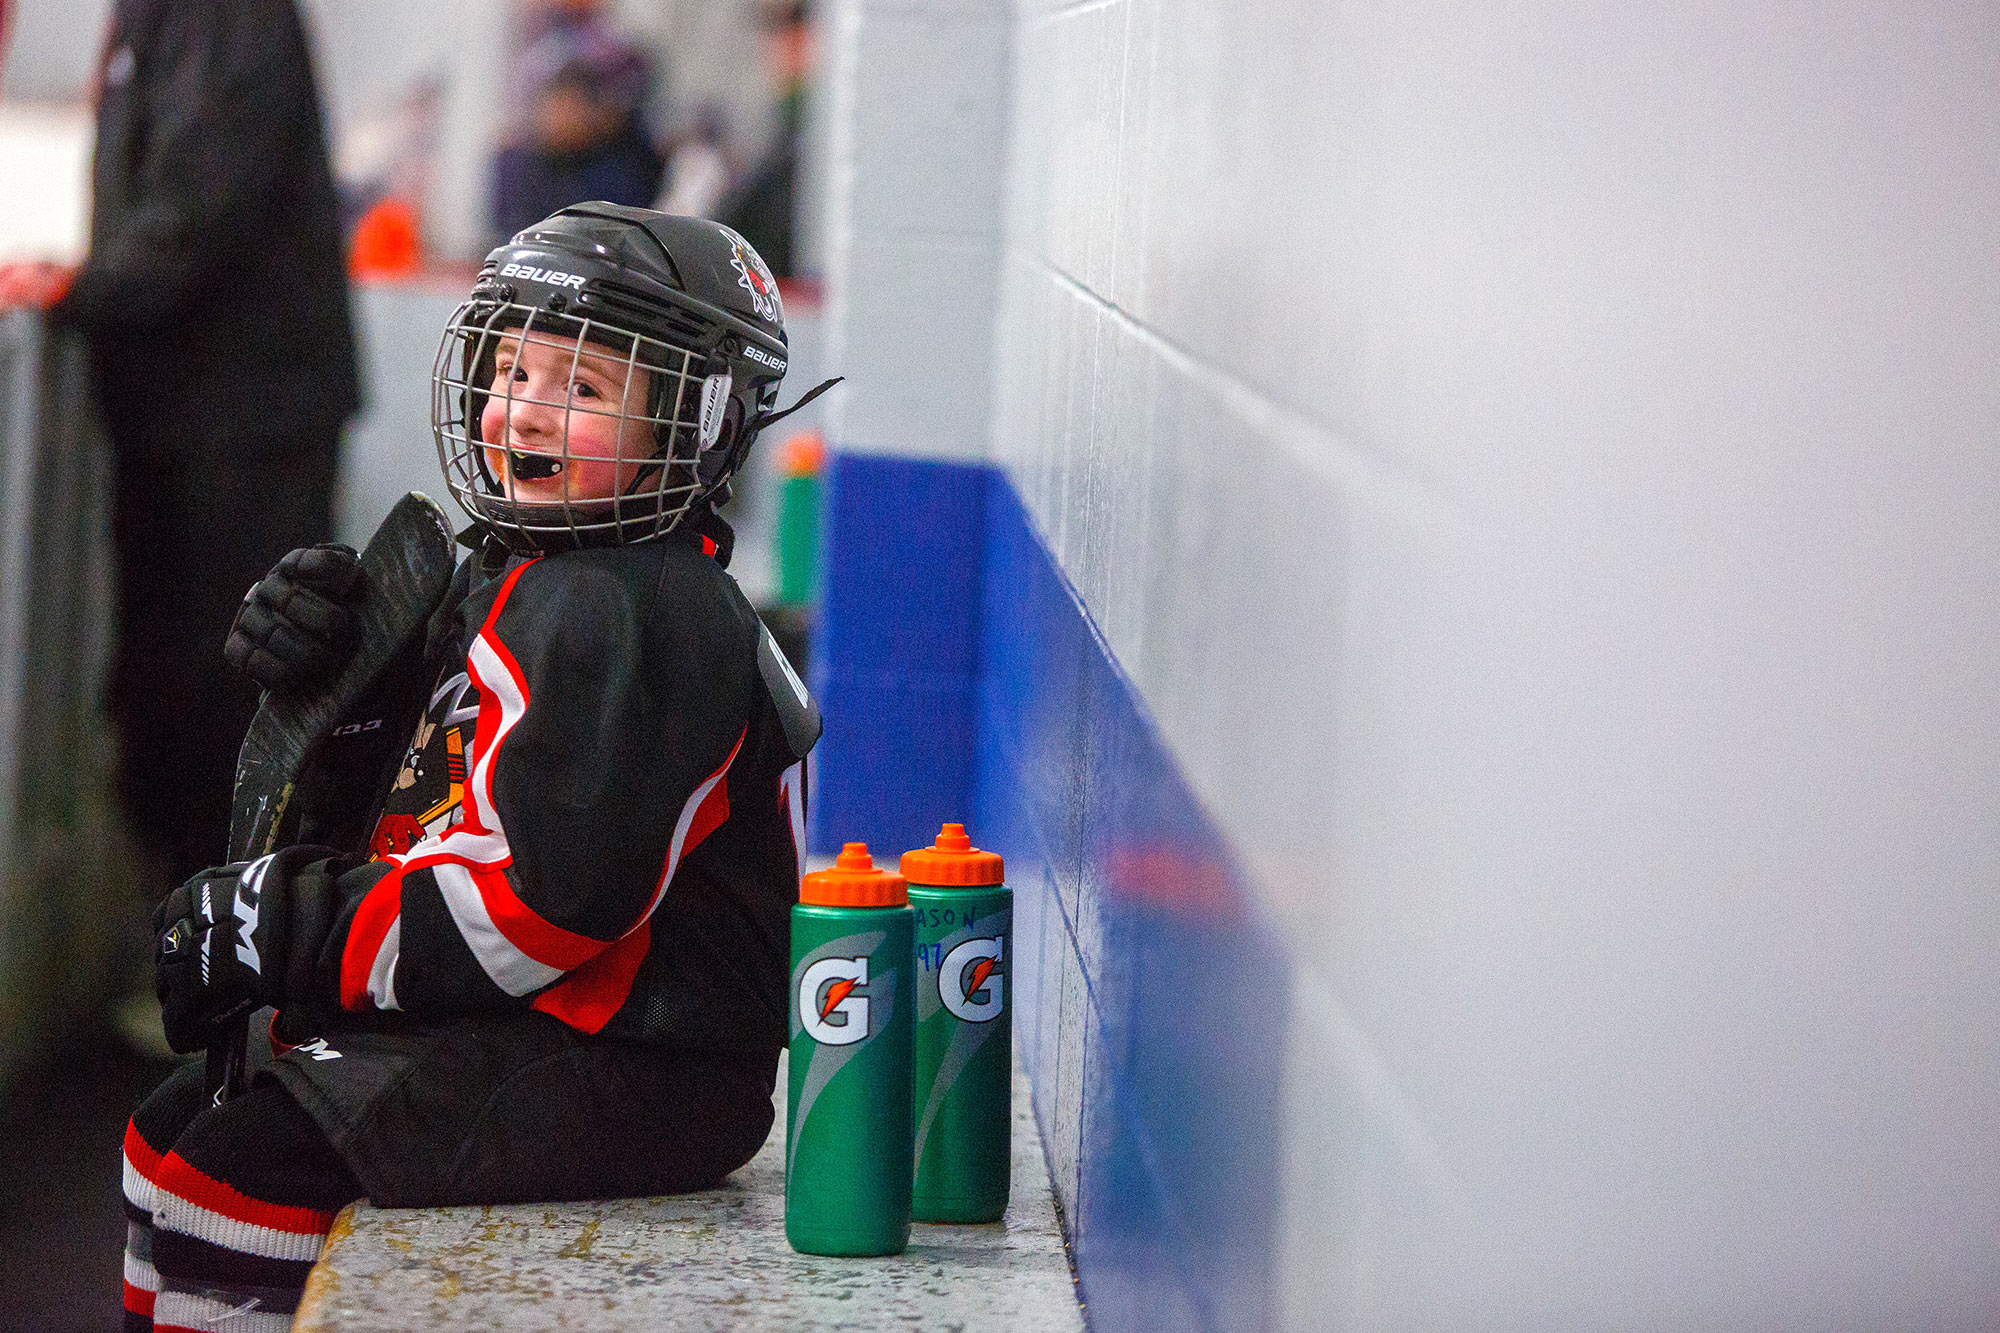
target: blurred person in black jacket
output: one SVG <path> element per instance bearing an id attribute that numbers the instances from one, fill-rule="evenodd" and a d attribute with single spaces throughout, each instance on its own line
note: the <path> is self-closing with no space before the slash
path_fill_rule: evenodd
<path id="1" fill-rule="evenodd" d="M 815 53 L 810 8 L 803 0 L 763 0 L 761 11 L 764 56 L 777 97 L 777 125 L 772 138 L 755 163 L 715 205 L 714 217 L 744 236 L 765 259 L 778 278 L 795 277 L 798 267 L 794 250 L 797 175 L 806 95 Z"/>
<path id="2" fill-rule="evenodd" d="M 224 666 L 220 647 L 244 593 L 284 551 L 328 539 L 339 433 L 360 399 L 334 187 L 308 48 L 294 0 L 116 0 L 99 70 L 90 249 L 76 272 L 35 264 L 0 273 L 0 303 L 47 305 L 50 320 L 80 332 L 90 351 L 95 391 L 114 454 L 114 524 L 121 622 L 108 700 L 120 743 L 120 794 L 132 831 L 171 885 L 224 858 L 235 753 L 256 703 L 256 690 Z"/>
<path id="3" fill-rule="evenodd" d="M 588 199 L 644 207 L 659 195 L 666 162 L 646 128 L 646 110 L 654 84 L 654 64 L 646 52 L 614 31 L 599 0 L 546 0 L 530 21 L 529 37 L 514 84 L 528 91 L 521 136 L 502 149 L 495 160 L 489 205 L 491 230 L 496 243 L 568 205 Z"/>

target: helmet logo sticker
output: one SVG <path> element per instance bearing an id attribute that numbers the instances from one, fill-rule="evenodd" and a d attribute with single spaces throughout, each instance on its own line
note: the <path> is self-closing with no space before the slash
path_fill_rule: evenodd
<path id="1" fill-rule="evenodd" d="M 705 450 L 713 448 L 719 442 L 725 419 L 727 406 L 733 382 L 731 374 L 723 373 L 708 376 L 703 383 L 698 429 L 701 449 Z"/>
<path id="2" fill-rule="evenodd" d="M 748 292 L 755 311 L 763 319 L 776 322 L 782 319 L 781 306 L 776 284 L 761 258 L 740 236 L 730 233 L 732 237 L 731 265 L 738 274 L 738 285 Z"/>

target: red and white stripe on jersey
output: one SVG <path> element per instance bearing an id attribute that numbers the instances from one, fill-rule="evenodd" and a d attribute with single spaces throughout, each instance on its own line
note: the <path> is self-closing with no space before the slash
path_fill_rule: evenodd
<path id="1" fill-rule="evenodd" d="M 400 955 L 402 870 L 394 867 L 368 891 L 357 908 L 342 955 L 340 983 L 340 1003 L 347 1010 L 398 1008 L 394 991 L 394 973 Z"/>
<path id="2" fill-rule="evenodd" d="M 747 735 L 747 724 L 722 764 L 694 790 L 681 811 L 654 894 L 636 923 L 594 958 L 534 1000 L 532 1007 L 555 1016 L 574 1028 L 591 1034 L 600 1031 L 625 1001 L 650 944 L 650 921 L 684 856 L 729 818 L 727 776 Z"/>
<path id="3" fill-rule="evenodd" d="M 631 926 L 613 941 L 601 941 L 549 923 L 521 899 L 507 871 L 514 859 L 493 795 L 494 771 L 501 745 L 529 707 L 530 694 L 524 673 L 496 633 L 497 619 L 530 560 L 508 575 L 468 653 L 468 675 L 480 698 L 459 822 L 388 859 L 395 867 L 372 887 L 357 910 L 342 959 L 341 1002 L 348 1010 L 396 1008 L 395 973 L 401 950 L 401 896 L 407 876 L 427 869 L 456 928 L 483 972 L 502 992 L 518 998 L 542 990 L 534 1005 L 589 1033 L 602 1028 L 626 997 L 650 941 L 649 922 L 683 857 L 729 817 L 726 777 L 747 735 L 747 726 L 721 765 L 693 791 L 678 816 L 663 868 L 650 901 Z"/>
<path id="4" fill-rule="evenodd" d="M 697 786 L 680 812 L 670 844 L 667 857 L 653 895 L 640 918 L 641 923 L 649 918 L 663 897 L 685 853 L 691 850 L 728 819 L 729 809 L 726 776 L 738 754 L 747 735 L 747 723 L 721 765 Z"/>
<path id="5" fill-rule="evenodd" d="M 153 1216 L 156 1229 L 177 1232 L 227 1249 L 273 1259 L 309 1262 L 315 1261 L 336 1213 L 260 1201 L 196 1169 L 174 1151 L 159 1160 Z"/>
<path id="6" fill-rule="evenodd" d="M 476 869 L 458 861 L 439 859 L 428 865 L 449 913 L 483 970 L 500 990 L 517 997 L 545 987 L 602 951 L 604 943 L 554 926 L 536 915 L 515 893 L 504 871 Z"/>
<path id="7" fill-rule="evenodd" d="M 786 808 L 795 855 L 797 878 L 802 879 L 805 872 L 805 801 L 804 797 L 805 763 L 803 759 L 785 769 L 780 775 L 778 785 L 779 802 Z"/>
<path id="8" fill-rule="evenodd" d="M 481 695 L 473 742 L 475 760 L 464 784 L 460 820 L 442 833 L 430 835 L 401 855 L 387 858 L 395 867 L 368 892 L 356 914 L 343 955 L 340 1001 L 346 1009 L 395 1008 L 394 975 L 401 948 L 400 920 L 402 881 L 411 871 L 430 868 L 453 919 L 482 969 L 506 993 L 517 996 L 546 985 L 568 969 L 555 957 L 534 957 L 535 937 L 549 931 L 583 944 L 583 950 L 561 949 L 571 968 L 602 946 L 543 922 L 515 896 L 498 873 L 472 878 L 472 870 L 498 872 L 511 862 L 511 850 L 492 803 L 493 766 L 501 743 L 527 710 L 529 696 L 523 673 L 494 633 L 496 622 L 521 575 L 535 561 L 528 561 L 507 576 L 468 652 L 468 676 Z M 522 938 L 508 935 L 510 925 Z"/>
<path id="9" fill-rule="evenodd" d="M 649 916 L 585 964 L 568 973 L 561 981 L 534 998 L 531 1008 L 551 1015 L 575 1029 L 592 1035 L 600 1031 L 628 998 L 640 965 L 651 946 Z"/>

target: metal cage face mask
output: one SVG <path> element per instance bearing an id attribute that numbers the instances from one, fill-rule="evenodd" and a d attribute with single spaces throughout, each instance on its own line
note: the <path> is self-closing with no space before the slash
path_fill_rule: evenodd
<path id="1" fill-rule="evenodd" d="M 461 506 L 517 549 L 548 550 L 643 541 L 667 532 L 707 490 L 700 476 L 702 456 L 724 442 L 732 379 L 706 351 L 669 344 L 608 323 L 517 303 L 474 299 L 460 306 L 444 332 L 433 369 L 432 425 L 446 483 Z"/>

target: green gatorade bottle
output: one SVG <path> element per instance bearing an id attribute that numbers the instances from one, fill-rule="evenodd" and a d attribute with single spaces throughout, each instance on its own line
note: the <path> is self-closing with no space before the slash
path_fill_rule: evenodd
<path id="1" fill-rule="evenodd" d="M 823 438 L 818 431 L 805 431 L 788 439 L 780 453 L 780 467 L 784 478 L 780 490 L 776 536 L 778 575 L 777 601 L 790 605 L 804 605 L 812 600 L 816 591 L 822 482 L 826 449 Z"/>
<path id="2" fill-rule="evenodd" d="M 1006 1001 L 1011 957 L 1011 891 L 1005 887 L 1002 857 L 973 847 L 962 824 L 947 823 L 931 847 L 906 853 L 900 861 L 916 923 L 916 1039 L 914 1063 L 915 1163 L 912 1216 L 924 1222 L 990 1222 L 1001 1218 L 1009 1197 L 1011 1146 L 1011 1012 Z"/>
<path id="3" fill-rule="evenodd" d="M 802 1254 L 865 1256 L 900 1253 L 907 1245 L 911 1221 L 913 972 L 913 916 L 902 876 L 875 868 L 864 843 L 847 843 L 832 869 L 805 875 L 793 915 L 786 1180 L 786 1237 Z"/>

